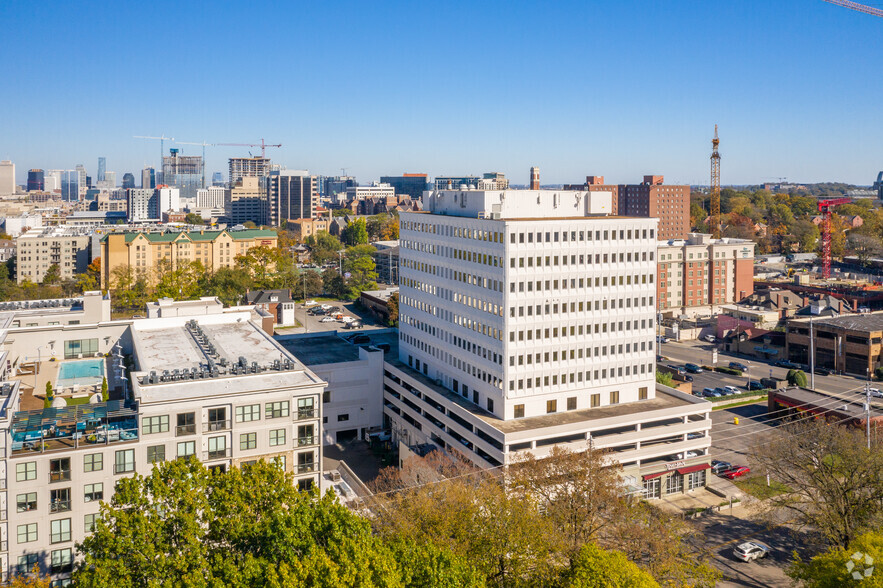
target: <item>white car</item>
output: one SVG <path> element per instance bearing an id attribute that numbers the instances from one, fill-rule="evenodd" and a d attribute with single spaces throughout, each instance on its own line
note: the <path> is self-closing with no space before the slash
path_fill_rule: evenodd
<path id="1" fill-rule="evenodd" d="M 346 323 L 351 323 L 355 321 L 356 319 L 352 318 L 354 317 L 344 315 L 341 319 L 341 322 Z"/>
<path id="2" fill-rule="evenodd" d="M 328 316 L 325 316 L 318 321 L 321 323 L 333 322 L 336 320 L 332 317 Z"/>
<path id="3" fill-rule="evenodd" d="M 318 304 L 315 300 L 308 300 L 304 302 L 303 306 L 306 307 L 314 306 Z"/>
<path id="4" fill-rule="evenodd" d="M 739 389 L 734 386 L 724 386 L 723 389 L 729 394 L 737 394 L 741 393 Z"/>
<path id="5" fill-rule="evenodd" d="M 324 310 L 328 310 L 332 308 L 332 305 L 328 304 L 322 304 L 320 308 L 321 308 Z"/>
<path id="6" fill-rule="evenodd" d="M 883 393 L 880 389 L 874 388 L 870 388 L 870 395 L 873 397 L 879 398 L 883 398 Z"/>
<path id="7" fill-rule="evenodd" d="M 746 562 L 751 561 L 765 557 L 770 552 L 770 547 L 759 542 L 753 541 L 747 541 L 737 546 L 734 550 L 734 555 L 739 559 Z"/>

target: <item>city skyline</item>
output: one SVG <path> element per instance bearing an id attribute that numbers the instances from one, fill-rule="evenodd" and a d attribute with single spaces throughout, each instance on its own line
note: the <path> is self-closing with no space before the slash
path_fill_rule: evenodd
<path id="1" fill-rule="evenodd" d="M 246 13 L 160 2 L 151 12 L 122 4 L 111 13 L 76 5 L 3 5 L 0 14 L 9 32 L 2 76 L 18 85 L 0 99 L 0 157 L 16 163 L 16 183 L 25 184 L 28 169 L 71 169 L 82 163 L 94 178 L 99 157 L 107 157 L 107 171 L 136 173 L 146 165 L 159 168 L 159 142 L 135 139 L 134 135 L 164 135 L 191 142 L 281 143 L 284 147 L 266 152 L 277 163 L 323 175 L 339 175 L 342 167 L 364 182 L 408 171 L 450 176 L 500 170 L 516 184 L 527 184 L 530 166 L 540 166 L 543 184 L 575 183 L 590 174 L 605 175 L 612 183 L 635 183 L 645 174 L 664 174 L 668 183 L 706 184 L 713 124 L 720 124 L 723 185 L 756 184 L 784 177 L 797 182 L 840 181 L 869 186 L 883 165 L 874 130 L 883 120 L 874 100 L 883 84 L 873 72 L 883 50 L 877 42 L 881 20 L 820 1 L 778 3 L 748 2 L 730 6 L 693 2 L 671 5 L 642 3 L 452 4 L 443 10 L 399 4 L 312 6 L 307 13 L 282 3 Z M 227 158 L 247 156 L 249 148 L 207 147 L 206 172 L 227 169 Z M 190 155 L 201 155 L 202 147 L 167 143 Z M 220 31 L 236 31 L 238 43 L 221 43 Z M 39 22 L 43 43 L 27 41 Z M 312 91 L 304 91 L 304 73 L 317 81 Z M 50 84 L 23 84 L 37 73 Z M 257 52 L 265 62 L 261 69 L 249 66 Z M 236 72 L 234 77 L 220 78 L 220 71 Z M 176 58 L 176 68 L 162 64 Z"/>

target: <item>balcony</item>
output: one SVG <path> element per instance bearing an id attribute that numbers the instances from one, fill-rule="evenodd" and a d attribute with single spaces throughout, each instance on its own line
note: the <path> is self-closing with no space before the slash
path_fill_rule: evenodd
<path id="1" fill-rule="evenodd" d="M 225 448 L 221 449 L 211 450 L 203 452 L 203 461 L 205 461 L 230 458 L 232 454 L 231 448 Z"/>
<path id="2" fill-rule="evenodd" d="M 11 450 L 11 457 L 71 450 L 93 445 L 105 445 L 123 442 L 137 441 L 139 437 L 136 408 L 119 400 L 89 405 L 76 405 L 58 408 L 16 412 L 13 417 L 11 435 L 12 439 Z M 70 480 L 68 471 L 66 478 L 59 472 L 51 472 L 50 482 Z"/>
<path id="3" fill-rule="evenodd" d="M 219 420 L 217 421 L 209 421 L 204 423 L 203 426 L 205 432 L 209 432 L 229 430 L 231 427 L 231 420 Z"/>
<path id="4" fill-rule="evenodd" d="M 66 512 L 71 510 L 71 500 L 57 500 L 50 503 L 50 512 L 55 513 L 62 512 Z"/>
<path id="5" fill-rule="evenodd" d="M 71 481 L 71 474 L 70 470 L 59 470 L 55 471 L 50 471 L 50 483 L 60 482 L 65 481 Z"/>
<path id="6" fill-rule="evenodd" d="M 294 415 L 294 420 L 301 420 L 314 419 L 318 418 L 319 411 L 316 408 L 311 410 L 298 410 Z"/>
<path id="7" fill-rule="evenodd" d="M 297 444 L 299 447 L 303 446 L 318 445 L 318 436 L 308 436 L 306 437 L 301 437 L 297 438 Z"/>
<path id="8" fill-rule="evenodd" d="M 114 465 L 114 473 L 119 474 L 133 472 L 135 471 L 135 467 L 134 463 L 119 463 Z"/>
<path id="9" fill-rule="evenodd" d="M 196 433 L 196 424 L 189 424 L 187 425 L 182 425 L 176 426 L 176 437 L 182 436 L 195 435 Z"/>
<path id="10" fill-rule="evenodd" d="M 297 467 L 297 473 L 300 474 L 312 472 L 316 471 L 315 463 L 306 463 L 304 464 L 299 464 L 295 467 Z"/>

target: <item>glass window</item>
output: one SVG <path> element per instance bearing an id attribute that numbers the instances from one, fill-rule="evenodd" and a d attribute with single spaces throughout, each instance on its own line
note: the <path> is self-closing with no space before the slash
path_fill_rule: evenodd
<path id="1" fill-rule="evenodd" d="M 212 437 L 208 439 L 208 459 L 214 459 L 226 457 L 227 453 L 226 440 L 226 436 L 220 436 L 216 437 Z"/>
<path id="2" fill-rule="evenodd" d="M 286 431 L 287 430 L 283 429 L 270 430 L 270 446 L 275 446 L 284 445 L 286 441 Z"/>
<path id="3" fill-rule="evenodd" d="M 50 491 L 50 512 L 65 512 L 71 509 L 71 488 L 64 488 L 62 489 L 54 489 Z"/>
<path id="4" fill-rule="evenodd" d="M 314 418 L 318 415 L 314 411 L 314 400 L 311 396 L 310 398 L 302 398 L 298 399 L 298 418 Z"/>
<path id="5" fill-rule="evenodd" d="M 84 517 L 84 528 L 85 532 L 93 532 L 95 529 L 96 522 L 99 516 L 96 512 L 92 514 L 86 514 Z"/>
<path id="6" fill-rule="evenodd" d="M 161 416 L 145 417 L 142 424 L 144 433 L 149 434 L 161 433 L 169 431 L 169 415 L 163 415 Z"/>
<path id="7" fill-rule="evenodd" d="M 86 484 L 84 487 L 84 501 L 87 502 L 103 500 L 103 483 L 94 483 L 92 484 Z"/>
<path id="8" fill-rule="evenodd" d="M 73 556 L 72 548 L 67 548 L 60 550 L 55 550 L 51 551 L 51 568 L 50 572 L 53 574 L 72 572 Z"/>
<path id="9" fill-rule="evenodd" d="M 33 570 L 34 566 L 39 564 L 40 560 L 40 554 L 34 553 L 19 556 L 18 559 L 17 572 L 20 574 L 25 575 L 29 573 Z"/>
<path id="10" fill-rule="evenodd" d="M 98 352 L 98 338 L 87 339 L 64 341 L 64 359 L 75 359 L 81 355 L 93 355 Z"/>
<path id="11" fill-rule="evenodd" d="M 37 540 L 37 523 L 30 523 L 28 524 L 18 525 L 17 530 L 17 542 L 21 544 L 22 543 L 32 542 Z"/>
<path id="12" fill-rule="evenodd" d="M 133 472 L 135 469 L 135 457 L 133 449 L 129 449 L 125 450 L 120 450 L 115 452 L 115 456 L 114 473 L 120 473 Z"/>
<path id="13" fill-rule="evenodd" d="M 286 470 L 286 456 L 280 455 L 271 459 L 271 462 L 279 466 L 283 471 Z"/>
<path id="14" fill-rule="evenodd" d="M 101 471 L 103 468 L 103 454 L 99 453 L 95 453 L 93 454 L 86 454 L 84 457 L 84 472 Z"/>
<path id="15" fill-rule="evenodd" d="M 314 425 L 310 424 L 311 425 L 304 425 L 298 426 L 297 433 L 298 445 L 311 445 L 316 443 L 316 440 L 314 438 Z"/>
<path id="16" fill-rule="evenodd" d="M 71 519 L 61 519 L 59 520 L 51 521 L 50 526 L 50 543 L 57 543 L 71 540 Z"/>
<path id="17" fill-rule="evenodd" d="M 246 422 L 255 421 L 260 419 L 260 404 L 252 404 L 254 405 L 239 406 L 235 408 L 235 414 L 236 422 Z"/>
<path id="18" fill-rule="evenodd" d="M 557 400 L 548 400 L 547 403 L 547 413 L 555 413 L 557 410 Z"/>
<path id="19" fill-rule="evenodd" d="M 278 402 L 266 403 L 265 408 L 265 418 L 269 419 L 285 417 L 289 415 L 289 409 L 290 405 L 288 401 L 280 401 Z"/>
<path id="20" fill-rule="evenodd" d="M 523 404 L 519 404 L 514 406 L 514 418 L 523 418 L 525 413 L 525 405 Z"/>
<path id="21" fill-rule="evenodd" d="M 256 433 L 245 433 L 240 435 L 240 450 L 250 450 L 256 448 Z"/>
<path id="22" fill-rule="evenodd" d="M 25 463 L 20 463 L 16 464 L 16 481 L 20 482 L 34 480 L 36 479 L 36 462 L 29 462 Z"/>
<path id="23" fill-rule="evenodd" d="M 196 433 L 195 417 L 195 413 L 191 412 L 192 413 L 183 413 L 177 415 L 177 419 L 176 436 L 191 435 Z"/>
<path id="24" fill-rule="evenodd" d="M 567 400 L 567 410 L 575 410 L 577 407 L 577 398 L 575 397 L 569 397 Z"/>
<path id="25" fill-rule="evenodd" d="M 31 492 L 17 495 L 17 512 L 24 512 L 36 510 L 37 506 L 37 496 L 36 492 Z"/>
<path id="26" fill-rule="evenodd" d="M 190 456 L 195 455 L 195 441 L 177 442 L 177 458 L 185 458 Z"/>
<path id="27" fill-rule="evenodd" d="M 147 446 L 147 462 L 153 464 L 151 463 L 165 462 L 165 445 Z"/>
<path id="28" fill-rule="evenodd" d="M 298 462 L 297 473 L 303 473 L 310 472 L 314 471 L 314 455 L 312 451 L 308 452 L 298 453 L 297 458 Z"/>

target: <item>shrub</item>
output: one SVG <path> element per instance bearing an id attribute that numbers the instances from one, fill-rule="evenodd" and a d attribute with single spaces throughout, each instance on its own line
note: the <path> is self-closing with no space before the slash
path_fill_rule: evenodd
<path id="1" fill-rule="evenodd" d="M 738 376 L 741 376 L 743 372 L 739 370 L 733 368 L 725 367 L 717 367 L 713 370 L 717 372 Z"/>

